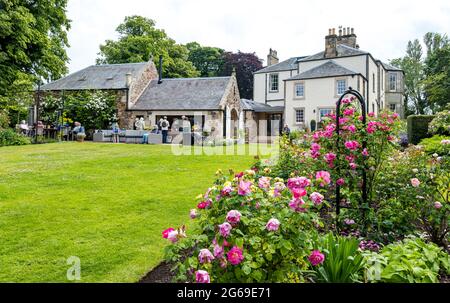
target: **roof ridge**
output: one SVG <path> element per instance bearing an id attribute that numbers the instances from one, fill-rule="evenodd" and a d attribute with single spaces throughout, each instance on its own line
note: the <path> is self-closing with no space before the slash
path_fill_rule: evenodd
<path id="1" fill-rule="evenodd" d="M 182 78 L 163 78 L 162 81 L 167 81 L 184 80 L 202 80 L 219 79 L 227 79 L 232 77 L 230 76 L 222 76 L 218 77 L 200 77 Z M 151 81 L 158 81 L 158 79 L 154 79 Z"/>

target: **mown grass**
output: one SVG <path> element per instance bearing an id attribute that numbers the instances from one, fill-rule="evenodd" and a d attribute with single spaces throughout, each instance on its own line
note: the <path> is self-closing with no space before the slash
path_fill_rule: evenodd
<path id="1" fill-rule="evenodd" d="M 69 267 L 66 260 L 73 255 L 81 259 L 81 282 L 135 282 L 162 260 L 164 246 L 168 243 L 161 238 L 161 231 L 168 227 L 176 227 L 189 221 L 188 210 L 195 207 L 194 197 L 205 191 L 214 179 L 214 173 L 218 168 L 239 170 L 249 168 L 254 161 L 252 155 L 203 155 L 177 156 L 173 154 L 170 146 L 126 145 L 83 143 L 57 143 L 53 144 L 0 148 L 0 282 L 67 282 L 66 273 Z M 188 223 L 188 233 L 192 228 L 192 223 Z"/>

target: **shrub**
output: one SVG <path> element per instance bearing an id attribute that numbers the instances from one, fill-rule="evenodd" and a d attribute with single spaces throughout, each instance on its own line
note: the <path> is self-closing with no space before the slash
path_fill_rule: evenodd
<path id="1" fill-rule="evenodd" d="M 410 115 L 407 119 L 408 141 L 412 144 L 418 144 L 421 139 L 428 138 L 429 136 L 428 130 L 428 126 L 435 116 L 429 115 Z"/>
<path id="2" fill-rule="evenodd" d="M 367 266 L 367 281 L 372 282 L 405 283 L 435 283 L 439 282 L 439 272 L 450 274 L 450 256 L 432 242 L 428 244 L 419 238 L 410 238 L 403 241 L 385 246 L 379 253 L 370 252 L 364 253 Z"/>
<path id="3" fill-rule="evenodd" d="M 30 144 L 31 142 L 29 138 L 20 134 L 16 133 L 14 130 L 10 129 L 5 129 L 1 130 L 0 128 L 0 146 L 4 146 L 23 145 Z"/>
<path id="4" fill-rule="evenodd" d="M 437 154 L 441 156 L 444 155 L 450 155 L 450 137 L 448 136 L 436 135 L 430 138 L 424 139 L 420 142 L 420 145 L 424 147 L 425 152 L 431 155 L 433 154 Z"/>
<path id="5" fill-rule="evenodd" d="M 436 114 L 435 118 L 430 122 L 428 129 L 429 133 L 433 135 L 450 135 L 450 106 L 449 109 L 447 109 Z"/>

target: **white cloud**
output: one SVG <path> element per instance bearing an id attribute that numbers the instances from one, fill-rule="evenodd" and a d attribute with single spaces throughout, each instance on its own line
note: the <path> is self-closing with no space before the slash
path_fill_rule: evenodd
<path id="1" fill-rule="evenodd" d="M 351 0 L 347 1 L 265 0 L 256 1 L 234 0 L 219 1 L 205 0 L 182 1 L 178 0 L 129 0 L 125 1 L 109 0 L 69 0 L 68 12 L 69 18 L 73 20 L 69 36 L 70 47 L 68 53 L 71 60 L 69 67 L 72 72 L 95 63 L 100 44 L 106 40 L 116 38 L 115 29 L 123 20 L 125 16 L 136 14 L 154 19 L 157 23 L 157 27 L 165 29 L 168 35 L 180 43 L 196 41 L 203 45 L 215 46 L 234 51 L 256 52 L 259 57 L 265 59 L 269 48 L 276 49 L 281 60 L 294 56 L 315 54 L 324 48 L 324 37 L 329 28 L 341 25 L 354 27 L 361 49 L 371 52 L 376 57 L 383 60 L 395 58 L 403 55 L 408 40 L 422 37 L 428 31 L 450 33 L 450 2 L 446 0 L 436 0 L 427 2 L 415 0 L 385 0 L 371 1 Z"/>

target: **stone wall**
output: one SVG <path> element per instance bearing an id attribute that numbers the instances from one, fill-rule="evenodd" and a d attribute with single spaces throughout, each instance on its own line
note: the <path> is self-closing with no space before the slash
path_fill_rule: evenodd
<path id="1" fill-rule="evenodd" d="M 151 80 L 158 79 L 158 73 L 155 64 L 151 61 L 149 61 L 143 73 L 135 79 L 134 78 L 130 88 L 129 103 L 130 101 L 129 107 L 136 102 L 139 97 L 145 89 L 149 84 Z"/>

